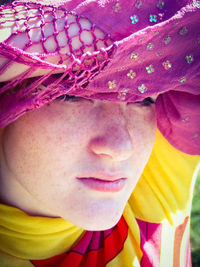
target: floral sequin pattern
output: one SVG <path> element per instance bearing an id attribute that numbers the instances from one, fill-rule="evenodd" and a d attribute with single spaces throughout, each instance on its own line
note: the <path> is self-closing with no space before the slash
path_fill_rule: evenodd
<path id="1" fill-rule="evenodd" d="M 171 41 L 171 37 L 169 36 L 165 36 L 167 37 L 164 37 L 163 41 L 165 45 L 168 45 Z"/>
<path id="2" fill-rule="evenodd" d="M 109 89 L 113 89 L 117 87 L 116 80 L 112 80 L 114 81 L 108 81 L 108 87 Z"/>
<path id="3" fill-rule="evenodd" d="M 185 123 L 189 122 L 190 118 L 189 116 L 186 116 L 182 118 L 182 122 Z"/>
<path id="4" fill-rule="evenodd" d="M 155 23 L 158 21 L 158 16 L 154 14 L 150 14 L 149 19 L 150 22 Z"/>
<path id="5" fill-rule="evenodd" d="M 147 50 L 151 50 L 150 51 L 154 49 L 154 44 L 152 43 L 148 43 L 147 46 Z"/>
<path id="6" fill-rule="evenodd" d="M 195 133 L 192 135 L 192 139 L 197 139 L 199 137 L 199 133 Z"/>
<path id="7" fill-rule="evenodd" d="M 135 61 L 138 60 L 139 56 L 139 54 L 137 53 L 131 53 L 130 55 L 130 59 L 135 60 Z"/>
<path id="8" fill-rule="evenodd" d="M 172 68 L 172 65 L 170 61 L 168 60 L 167 60 L 162 63 L 162 64 L 165 70 L 168 70 Z"/>
<path id="9" fill-rule="evenodd" d="M 188 64 L 191 64 L 194 60 L 194 56 L 191 54 L 190 54 L 186 56 L 186 60 Z"/>
<path id="10" fill-rule="evenodd" d="M 139 9 L 141 8 L 143 4 L 141 0 L 137 0 L 135 4 L 135 6 L 138 10 Z"/>
<path id="11" fill-rule="evenodd" d="M 132 69 L 127 73 L 127 77 L 131 78 L 129 79 L 134 79 L 136 75 L 136 74 Z"/>
<path id="12" fill-rule="evenodd" d="M 126 100 L 126 96 L 129 90 L 130 89 L 123 88 L 125 89 L 120 90 L 118 93 L 117 97 L 118 99 L 123 101 Z"/>
<path id="13" fill-rule="evenodd" d="M 138 91 L 143 94 L 144 93 L 147 91 L 147 86 L 146 88 L 145 84 L 140 84 L 142 85 L 138 86 Z"/>
<path id="14" fill-rule="evenodd" d="M 130 17 L 131 23 L 134 24 L 138 23 L 139 19 L 137 15 L 133 15 L 131 16 Z"/>
<path id="15" fill-rule="evenodd" d="M 165 2 L 161 0 L 159 0 L 157 4 L 157 8 L 162 9 L 164 8 L 165 4 Z"/>
<path id="16" fill-rule="evenodd" d="M 112 8 L 115 13 L 119 13 L 121 9 L 121 4 L 118 2 L 116 2 L 113 6 Z"/>
<path id="17" fill-rule="evenodd" d="M 187 34 L 188 32 L 187 26 L 186 28 L 185 26 L 182 28 L 181 29 L 179 32 L 179 34 L 183 36 Z"/>
<path id="18" fill-rule="evenodd" d="M 179 79 L 180 83 L 184 83 L 188 80 L 184 77 L 183 76 L 180 80 Z"/>
<path id="19" fill-rule="evenodd" d="M 147 73 L 150 74 L 154 72 L 155 71 L 152 64 L 146 67 L 146 69 Z"/>

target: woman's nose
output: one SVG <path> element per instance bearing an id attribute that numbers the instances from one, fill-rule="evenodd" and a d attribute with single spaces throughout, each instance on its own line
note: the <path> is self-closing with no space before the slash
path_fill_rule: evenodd
<path id="1" fill-rule="evenodd" d="M 131 156 L 133 152 L 133 148 L 130 134 L 129 133 L 126 126 L 121 123 L 114 123 L 113 125 L 111 121 L 110 125 L 103 130 L 100 135 L 98 135 L 91 140 L 89 145 L 92 152 L 99 156 L 103 157 L 107 156 L 111 158 L 114 161 L 121 161 L 126 160 L 131 157 Z"/>

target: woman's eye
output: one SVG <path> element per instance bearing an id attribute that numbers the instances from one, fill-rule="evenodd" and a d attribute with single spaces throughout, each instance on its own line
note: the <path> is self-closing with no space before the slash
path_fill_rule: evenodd
<path id="1" fill-rule="evenodd" d="M 83 98 L 81 97 L 70 95 L 65 95 L 67 94 L 63 95 L 62 95 L 56 98 L 56 100 L 62 101 L 66 101 L 75 102 L 83 100 Z"/>
<path id="2" fill-rule="evenodd" d="M 155 102 L 151 97 L 150 97 L 146 97 L 148 98 L 145 98 L 141 101 L 137 101 L 133 103 L 138 103 L 142 106 L 149 106 L 156 103 Z"/>

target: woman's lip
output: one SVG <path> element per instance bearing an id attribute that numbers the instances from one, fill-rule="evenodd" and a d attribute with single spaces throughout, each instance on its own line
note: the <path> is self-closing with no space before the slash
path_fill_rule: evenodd
<path id="1" fill-rule="evenodd" d="M 122 178 L 111 181 L 100 179 L 99 179 L 92 177 L 83 177 L 81 178 L 77 178 L 82 184 L 90 188 L 91 189 L 103 192 L 118 192 L 122 190 L 126 183 L 127 178 Z"/>

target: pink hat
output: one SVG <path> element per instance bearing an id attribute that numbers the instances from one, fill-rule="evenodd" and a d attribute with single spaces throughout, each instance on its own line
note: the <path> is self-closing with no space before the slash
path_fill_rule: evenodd
<path id="1" fill-rule="evenodd" d="M 158 94 L 156 105 L 157 124 L 160 131 L 174 147 L 188 154 L 200 154 L 200 29 L 199 25 L 200 17 L 200 1 L 195 0 L 191 1 L 159 0 L 142 1 L 116 0 L 82 1 L 76 0 L 68 1 L 63 5 L 59 3 L 57 7 L 45 4 L 42 0 L 35 3 L 26 3 L 22 1 L 17 1 L 0 8 L 0 31 L 14 25 L 15 30 L 11 33 L 7 30 L 7 37 L 0 45 L 0 53 L 3 58 L 0 70 L 0 77 L 9 73 L 8 68 L 14 64 L 19 64 L 19 69 L 23 70 L 10 81 L 1 83 L 0 96 L 0 127 L 4 127 L 28 111 L 39 107 L 63 94 L 76 95 L 87 98 L 119 102 L 134 102 Z M 30 52 L 31 46 L 36 48 L 39 42 L 43 50 L 35 53 Z M 34 77 L 38 70 L 46 72 L 43 76 Z M 24 41 L 23 45 L 16 41 L 20 34 Z M 53 58 L 57 58 L 57 63 L 51 63 Z M 52 49 L 47 48 L 50 41 Z M 90 41 L 86 43 L 84 36 Z M 72 44 L 76 39 L 76 46 Z"/>

